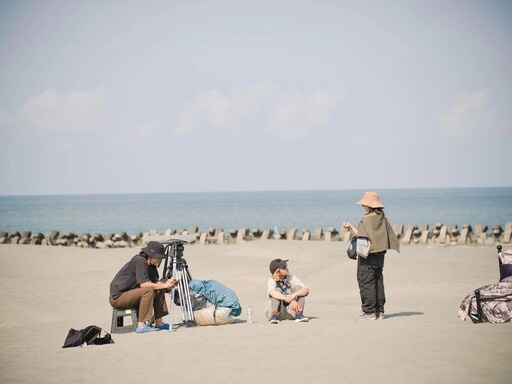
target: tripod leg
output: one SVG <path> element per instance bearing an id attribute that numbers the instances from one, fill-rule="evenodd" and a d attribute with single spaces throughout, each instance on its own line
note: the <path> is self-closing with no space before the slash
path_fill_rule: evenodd
<path id="1" fill-rule="evenodd" d="M 177 287 L 174 287 L 171 292 L 170 297 L 170 301 L 169 322 L 169 332 L 175 331 L 174 327 L 173 318 L 174 309 L 175 305 L 174 301 Z M 172 277 L 177 278 L 177 271 L 176 264 L 177 263 L 173 262 L 173 266 Z"/>
<path id="2" fill-rule="evenodd" d="M 182 310 L 182 318 L 185 326 L 190 326 L 195 325 L 194 316 L 190 294 L 189 283 L 191 278 L 187 268 L 186 262 L 178 257 L 175 249 L 175 254 L 173 258 L 172 269 L 172 276 L 176 279 L 177 283 L 171 294 L 171 299 L 169 315 L 170 316 L 169 323 L 169 331 L 175 331 L 174 327 L 173 320 L 176 295 L 179 295 L 179 304 Z"/>
<path id="3" fill-rule="evenodd" d="M 184 323 L 188 320 L 187 316 L 186 305 L 186 291 L 184 281 L 184 276 L 183 271 L 179 271 L 179 275 L 180 279 L 178 287 L 179 287 L 180 301 L 182 312 L 182 318 Z"/>
<path id="4" fill-rule="evenodd" d="M 175 292 L 176 288 L 173 288 L 171 293 L 170 295 L 171 297 L 170 302 L 169 321 L 169 332 L 175 331 L 174 330 L 173 318 L 174 302 Z"/>
<path id="5" fill-rule="evenodd" d="M 194 322 L 194 316 L 193 311 L 190 294 L 189 283 L 189 276 L 187 272 L 188 271 L 185 271 L 184 276 L 184 284 L 186 289 L 185 290 L 184 306 L 187 313 L 187 320 L 190 322 Z"/>

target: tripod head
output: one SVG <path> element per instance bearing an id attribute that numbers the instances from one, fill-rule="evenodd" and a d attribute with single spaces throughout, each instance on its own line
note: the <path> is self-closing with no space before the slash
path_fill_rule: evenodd
<path id="1" fill-rule="evenodd" d="M 185 259 L 183 258 L 184 248 L 184 244 L 190 244 L 196 241 L 197 237 L 194 235 L 182 235 L 166 236 L 159 235 L 155 236 L 145 236 L 144 240 L 146 243 L 150 241 L 156 241 L 165 246 L 165 252 L 168 256 L 165 261 L 163 275 L 167 278 L 172 278 L 173 264 L 176 265 L 176 270 L 181 270 L 185 269 L 190 280 L 191 279 Z"/>
<path id="2" fill-rule="evenodd" d="M 178 242 L 184 244 L 190 244 L 196 241 L 197 237 L 194 235 L 175 235 L 171 236 L 159 235 L 153 236 L 144 236 L 143 240 L 146 244 L 150 241 L 155 241 L 160 243 L 164 245 L 169 245 Z"/>
<path id="3" fill-rule="evenodd" d="M 180 260 L 183 258 L 184 246 L 183 242 L 179 241 L 175 241 L 168 244 L 165 247 L 167 254 L 171 256 L 171 258 Z"/>

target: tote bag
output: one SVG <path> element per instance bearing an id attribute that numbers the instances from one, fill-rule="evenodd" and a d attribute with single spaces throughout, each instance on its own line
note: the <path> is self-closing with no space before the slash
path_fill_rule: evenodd
<path id="1" fill-rule="evenodd" d="M 353 260 L 357 259 L 357 255 L 367 259 L 371 245 L 371 240 L 366 237 L 358 237 L 354 236 L 351 240 L 348 247 L 347 252 L 348 257 Z"/>

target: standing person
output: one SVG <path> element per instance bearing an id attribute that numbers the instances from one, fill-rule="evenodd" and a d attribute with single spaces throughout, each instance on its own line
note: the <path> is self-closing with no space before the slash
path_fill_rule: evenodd
<path id="1" fill-rule="evenodd" d="M 393 249 L 399 252 L 399 241 L 391 226 L 385 216 L 383 211 L 384 207 L 380 200 L 380 196 L 374 192 L 365 192 L 363 197 L 355 204 L 362 205 L 366 213 L 361 220 L 357 228 L 348 222 L 343 222 L 343 226 L 351 231 L 354 236 L 369 238 L 371 242 L 368 257 L 358 256 L 357 277 L 360 293 L 362 305 L 362 312 L 359 319 L 364 319 L 375 320 L 384 318 L 384 306 L 386 301 L 383 277 L 384 258 L 387 250 Z"/>
<path id="2" fill-rule="evenodd" d="M 266 310 L 266 314 L 270 321 L 270 324 L 278 324 L 280 320 L 293 319 L 297 322 L 307 322 L 310 320 L 303 315 L 305 301 L 305 297 L 309 294 L 309 288 L 296 276 L 289 273 L 287 264 L 288 260 L 276 259 L 271 261 L 269 268 L 271 275 L 267 282 L 267 291 L 269 299 Z"/>
<path id="3" fill-rule="evenodd" d="M 163 244 L 151 240 L 145 247 L 118 271 L 110 285 L 110 292 L 109 301 L 113 308 L 124 309 L 138 307 L 138 322 L 136 330 L 137 333 L 143 333 L 169 329 L 169 324 L 163 324 L 162 317 L 168 314 L 164 292 L 173 288 L 176 284 L 176 279 L 172 278 L 166 281 L 159 282 L 158 267 L 163 259 L 167 258 Z M 154 327 L 147 324 L 151 321 L 154 314 Z"/>

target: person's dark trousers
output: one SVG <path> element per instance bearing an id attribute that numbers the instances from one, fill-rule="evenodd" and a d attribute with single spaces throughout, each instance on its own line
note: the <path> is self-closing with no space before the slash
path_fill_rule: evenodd
<path id="1" fill-rule="evenodd" d="M 362 311 L 369 314 L 377 312 L 384 313 L 384 306 L 386 301 L 383 277 L 384 256 L 385 252 L 381 253 L 370 253 L 367 258 L 358 257 L 358 263 L 357 276 L 361 299 L 362 307 L 361 305 Z"/>

